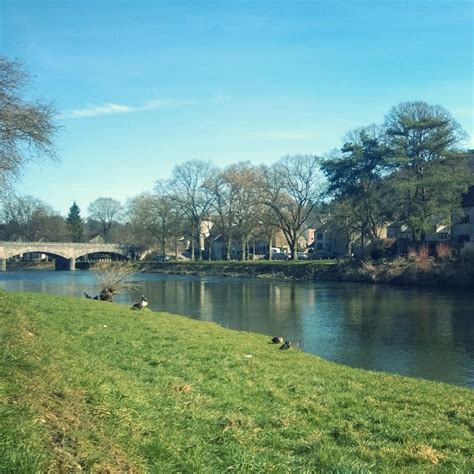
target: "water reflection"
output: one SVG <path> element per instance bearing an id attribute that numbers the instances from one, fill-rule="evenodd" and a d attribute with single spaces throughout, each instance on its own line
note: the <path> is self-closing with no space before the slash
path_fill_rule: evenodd
<path id="1" fill-rule="evenodd" d="M 141 288 L 135 293 L 122 295 L 118 301 L 130 305 L 141 293 L 146 294 L 153 310 L 186 315 L 196 319 L 211 321 L 234 329 L 286 336 L 303 349 L 330 360 L 356 367 L 392 372 L 474 387 L 474 316 L 472 312 L 474 297 L 471 293 L 459 291 L 443 292 L 427 290 L 353 284 L 298 282 L 272 282 L 253 279 L 208 278 L 141 274 L 136 276 Z M 64 272 L 23 271 L 3 273 L 0 277 L 0 287 L 15 291 L 32 291 L 81 296 L 84 291 L 94 293 L 95 285 L 92 275 L 87 272 Z"/>

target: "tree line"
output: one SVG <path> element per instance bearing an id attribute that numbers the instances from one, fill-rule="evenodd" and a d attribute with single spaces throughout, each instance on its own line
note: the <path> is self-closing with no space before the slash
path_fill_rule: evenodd
<path id="1" fill-rule="evenodd" d="M 382 124 L 357 128 L 347 133 L 341 146 L 324 156 L 308 155 L 285 156 L 271 165 L 255 165 L 249 162 L 238 162 L 219 170 L 211 161 L 193 160 L 175 166 L 169 178 L 157 181 L 154 190 L 131 198 L 123 204 L 109 197 L 98 198 L 88 206 L 88 218 L 83 220 L 79 207 L 73 202 L 67 217 L 62 217 L 49 206 L 33 197 L 16 195 L 9 185 L 26 161 L 40 158 L 55 159 L 53 139 L 58 130 L 51 106 L 40 102 L 31 103 L 21 98 L 27 79 L 18 64 L 0 56 L 0 178 L 2 186 L 0 238 L 6 240 L 84 241 L 100 235 L 104 241 L 130 242 L 142 247 L 156 246 L 163 255 L 177 250 L 183 237 L 189 241 L 191 257 L 202 258 L 203 237 L 212 231 L 212 238 L 220 238 L 224 245 L 226 259 L 230 259 L 232 247 L 239 244 L 241 259 L 248 257 L 250 240 L 261 239 L 270 242 L 277 231 L 284 235 L 292 256 L 296 258 L 299 237 L 304 228 L 314 226 L 319 216 L 324 215 L 328 225 L 351 241 L 357 240 L 363 252 L 369 242 L 378 241 L 383 227 L 390 223 L 408 228 L 413 241 L 423 241 L 434 226 L 441 224 L 448 225 L 461 214 L 461 197 L 473 183 L 473 152 L 462 148 L 466 134 L 445 107 L 418 101 L 400 103 L 389 110 Z"/>

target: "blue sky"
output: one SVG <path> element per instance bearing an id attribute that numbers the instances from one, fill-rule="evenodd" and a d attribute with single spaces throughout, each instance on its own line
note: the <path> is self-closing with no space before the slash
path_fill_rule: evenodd
<path id="1" fill-rule="evenodd" d="M 220 166 L 242 160 L 270 164 L 284 155 L 302 153 L 322 154 L 341 145 L 341 138 L 350 128 L 381 122 L 391 107 L 402 101 L 421 100 L 445 106 L 469 134 L 473 137 L 473 2 L 466 0 L 332 0 L 174 1 L 148 0 L 0 0 L 0 52 L 21 61 L 34 78 L 31 96 L 54 102 L 63 129 L 56 142 L 62 164 L 28 165 L 18 190 L 43 199 L 64 214 L 75 199 L 85 214 L 88 204 L 99 196 L 109 196 L 123 201 L 143 191 L 151 191 L 156 180 L 168 177 L 175 165 L 191 159 L 208 159 Z M 474 147 L 473 138 L 466 145 Z"/>

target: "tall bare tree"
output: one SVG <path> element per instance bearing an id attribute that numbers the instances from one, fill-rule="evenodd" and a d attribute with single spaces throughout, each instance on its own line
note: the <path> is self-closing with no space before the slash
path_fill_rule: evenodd
<path id="1" fill-rule="evenodd" d="M 243 162 L 229 166 L 227 170 L 227 178 L 237 190 L 235 220 L 239 233 L 241 248 L 241 260 L 246 260 L 249 252 L 248 248 L 251 237 L 259 226 L 261 217 L 259 213 L 259 171 L 249 162 Z"/>
<path id="2" fill-rule="evenodd" d="M 216 177 L 212 185 L 212 191 L 215 197 L 212 207 L 213 215 L 213 220 L 215 227 L 218 231 L 224 243 L 225 260 L 230 260 L 232 256 L 232 245 L 235 228 L 236 218 L 236 205 L 237 190 L 227 178 L 224 172 L 220 172 Z"/>
<path id="3" fill-rule="evenodd" d="M 215 212 L 215 220 L 225 242 L 227 260 L 231 259 L 232 240 L 238 238 L 241 244 L 241 259 L 245 260 L 248 253 L 248 243 L 252 233 L 258 225 L 259 220 L 257 210 L 258 201 L 257 170 L 250 162 L 240 162 L 229 166 L 218 175 L 213 190 L 215 197 L 212 208 Z"/>
<path id="4" fill-rule="evenodd" d="M 303 226 L 308 219 L 315 205 L 320 201 L 324 188 L 322 176 L 320 170 L 320 160 L 317 156 L 303 155 L 285 156 L 273 166 L 261 168 L 262 175 L 261 188 L 263 202 L 272 209 L 276 217 L 276 223 L 283 233 L 289 246 L 292 260 L 297 258 L 297 243 L 299 238 L 304 230 Z"/>
<path id="5" fill-rule="evenodd" d="M 53 139 L 58 129 L 54 121 L 55 112 L 51 105 L 40 101 L 33 101 L 24 98 L 25 91 L 30 81 L 30 77 L 24 72 L 20 63 L 0 55 L 0 189 L 11 183 L 12 179 L 17 177 L 22 167 L 27 161 L 46 158 L 51 159 L 57 159 L 53 144 Z"/>
<path id="6" fill-rule="evenodd" d="M 101 197 L 89 204 L 88 211 L 90 218 L 100 221 L 102 237 L 106 243 L 108 241 L 110 230 L 113 224 L 114 220 L 118 218 L 123 208 L 120 202 L 109 197 Z"/>
<path id="7" fill-rule="evenodd" d="M 199 249 L 199 259 L 202 259 L 202 247 L 201 243 L 202 239 L 203 222 L 209 218 L 209 213 L 215 196 L 212 190 L 213 182 L 215 179 L 216 169 L 210 161 L 191 160 L 175 167 L 169 180 L 164 182 L 160 181 L 156 183 L 156 189 L 159 194 L 166 194 L 180 211 L 185 216 L 191 227 L 190 231 L 191 237 L 191 259 L 195 258 L 196 248 Z"/>
<path id="8" fill-rule="evenodd" d="M 157 244 L 161 255 L 166 255 L 168 250 L 172 247 L 177 258 L 177 243 L 183 232 L 183 220 L 174 204 L 169 196 L 148 193 L 144 193 L 130 200 L 128 207 L 128 215 L 131 222 L 137 231 L 136 234 L 142 241 L 145 233 L 145 239 L 149 245 Z"/>
<path id="9" fill-rule="evenodd" d="M 256 215 L 258 216 L 258 227 L 255 228 L 253 234 L 253 238 L 262 238 L 266 242 L 268 242 L 268 246 L 265 257 L 269 260 L 272 260 L 272 249 L 276 234 L 279 228 L 277 216 L 272 208 L 268 206 L 261 200 L 259 200 L 256 211 Z"/>

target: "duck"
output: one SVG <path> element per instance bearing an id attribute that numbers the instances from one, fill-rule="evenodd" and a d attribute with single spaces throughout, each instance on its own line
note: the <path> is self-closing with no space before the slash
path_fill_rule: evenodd
<path id="1" fill-rule="evenodd" d="M 142 294 L 140 301 L 134 304 L 131 309 L 136 309 L 140 310 L 148 306 L 148 302 L 147 298 L 143 295 Z"/>
<path id="2" fill-rule="evenodd" d="M 280 350 L 286 350 L 291 348 L 292 346 L 291 342 L 289 340 L 285 340 L 285 342 L 280 348 Z"/>
<path id="3" fill-rule="evenodd" d="M 272 338 L 271 342 L 274 344 L 282 344 L 284 342 L 284 338 L 280 336 L 276 336 Z"/>
<path id="4" fill-rule="evenodd" d="M 117 293 L 111 288 L 103 288 L 101 292 L 98 299 L 102 301 L 112 302 L 113 300 L 113 295 Z"/>
<path id="5" fill-rule="evenodd" d="M 97 295 L 93 297 L 91 296 L 86 292 L 84 292 L 84 295 L 86 299 L 100 300 L 99 299 L 99 297 Z"/>

